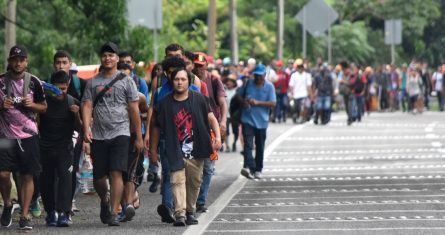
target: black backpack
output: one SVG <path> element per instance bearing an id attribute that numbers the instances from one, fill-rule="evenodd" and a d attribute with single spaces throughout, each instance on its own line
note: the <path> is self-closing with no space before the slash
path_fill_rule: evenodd
<path id="1" fill-rule="evenodd" d="M 365 87 L 365 85 L 360 77 L 356 77 L 354 84 L 354 89 L 355 93 L 359 93 L 363 92 L 363 91 Z"/>

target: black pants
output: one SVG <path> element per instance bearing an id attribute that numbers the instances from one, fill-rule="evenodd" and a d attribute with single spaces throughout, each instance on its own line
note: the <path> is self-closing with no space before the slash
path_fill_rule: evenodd
<path id="1" fill-rule="evenodd" d="M 71 211 L 72 199 L 72 182 L 73 158 L 73 148 L 71 144 L 70 146 L 65 146 L 65 147 L 49 149 L 41 149 L 41 160 L 42 164 L 41 183 L 41 191 L 42 199 L 46 212 L 56 211 L 61 212 L 67 212 Z"/>

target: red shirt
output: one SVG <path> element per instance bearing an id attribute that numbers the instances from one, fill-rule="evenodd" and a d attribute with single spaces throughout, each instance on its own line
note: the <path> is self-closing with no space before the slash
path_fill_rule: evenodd
<path id="1" fill-rule="evenodd" d="M 274 84 L 276 92 L 276 93 L 280 94 L 284 94 L 288 92 L 290 77 L 287 73 L 281 70 L 280 69 L 277 73 L 277 80 Z"/>

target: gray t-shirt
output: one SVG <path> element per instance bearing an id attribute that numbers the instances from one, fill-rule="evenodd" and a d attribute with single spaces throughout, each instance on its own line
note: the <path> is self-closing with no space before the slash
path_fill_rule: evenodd
<path id="1" fill-rule="evenodd" d="M 128 103 L 139 99 L 136 85 L 131 77 L 127 76 L 126 77 L 118 81 L 112 86 L 110 90 L 106 92 L 101 100 L 97 104 L 93 111 L 93 124 L 92 129 L 93 139 L 98 140 L 109 140 L 121 135 L 130 136 L 130 122 L 128 110 Z M 104 87 L 113 80 L 116 75 L 121 72 L 117 72 L 112 78 L 106 78 L 100 73 L 88 81 L 84 93 L 82 101 L 89 101 L 93 102 L 95 98 Z"/>

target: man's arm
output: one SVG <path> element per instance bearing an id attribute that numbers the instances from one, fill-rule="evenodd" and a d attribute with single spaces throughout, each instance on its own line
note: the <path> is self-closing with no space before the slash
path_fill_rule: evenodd
<path id="1" fill-rule="evenodd" d="M 134 127 L 140 127 L 141 125 L 141 119 L 139 113 L 139 100 L 135 100 L 137 101 L 130 101 L 128 105 L 129 110 L 129 114 L 131 123 L 133 123 Z M 141 128 L 134 128 L 135 130 L 134 129 L 136 136 L 135 146 L 134 144 L 135 149 L 138 153 L 142 152 L 144 146 L 142 138 Z"/>
<path id="2" fill-rule="evenodd" d="M 36 113 L 43 113 L 46 111 L 47 107 L 47 105 L 46 101 L 45 101 L 34 103 L 30 97 L 27 96 L 23 98 L 22 102 L 25 107 Z"/>
<path id="3" fill-rule="evenodd" d="M 158 80 L 156 76 L 153 80 L 152 78 L 151 87 L 151 94 L 150 103 L 148 107 L 147 116 L 145 126 L 146 130 L 145 131 L 146 134 L 144 140 L 144 145 L 146 149 L 149 149 L 150 144 L 149 140 L 151 135 L 150 132 L 151 123 L 150 125 L 152 114 L 153 116 L 153 108 L 155 99 L 155 95 L 157 92 Z"/>
<path id="4" fill-rule="evenodd" d="M 81 108 L 84 136 L 84 142 L 89 143 L 91 143 L 93 137 L 91 131 L 91 124 L 93 108 L 93 104 L 91 100 L 86 100 L 82 102 L 82 104 Z"/>
<path id="5" fill-rule="evenodd" d="M 208 121 L 211 128 L 215 134 L 215 141 L 216 142 L 212 143 L 214 150 L 219 150 L 221 147 L 221 134 L 219 126 L 218 121 L 212 112 L 209 112 L 208 115 Z"/>
<path id="6" fill-rule="evenodd" d="M 158 165 L 159 160 L 158 151 L 158 147 L 160 135 L 160 127 L 155 124 L 156 118 L 156 117 L 152 118 L 151 117 L 150 126 L 150 132 L 149 134 L 151 137 L 149 142 L 150 156 L 151 163 Z"/>
<path id="7" fill-rule="evenodd" d="M 227 129 L 226 125 L 227 121 L 227 110 L 228 110 L 226 101 L 225 97 L 221 96 L 218 96 L 217 99 L 218 99 L 217 102 L 218 102 L 221 116 L 221 120 L 219 124 L 222 134 L 225 135 L 226 133 L 226 129 Z"/>

